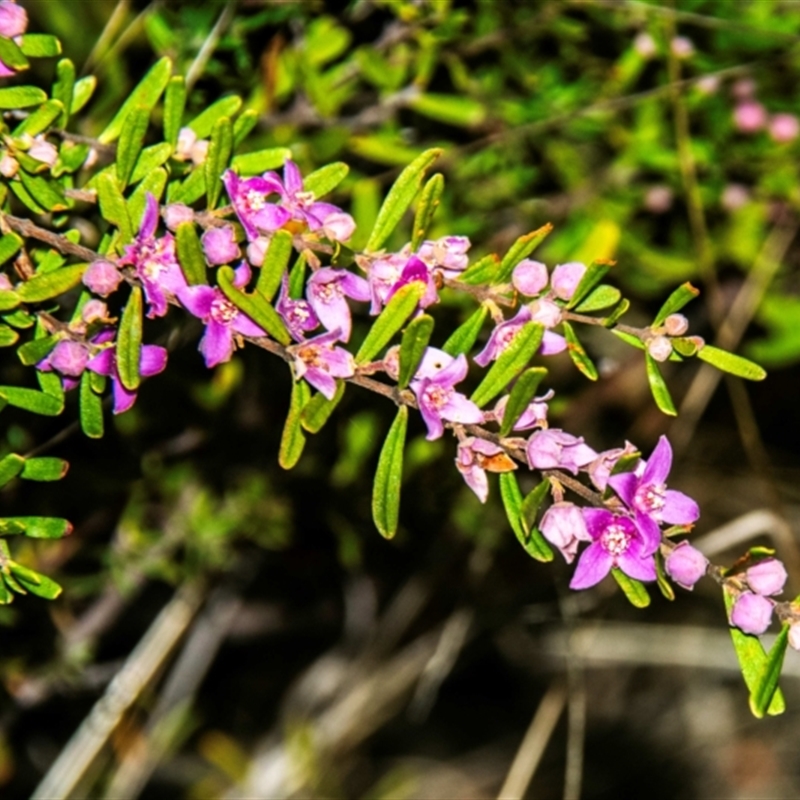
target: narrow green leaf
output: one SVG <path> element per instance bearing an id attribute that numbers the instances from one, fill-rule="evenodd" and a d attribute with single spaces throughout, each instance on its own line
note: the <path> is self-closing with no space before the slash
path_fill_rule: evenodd
<path id="1" fill-rule="evenodd" d="M 30 136 L 36 136 L 46 130 L 58 117 L 64 113 L 64 105 L 58 100 L 53 99 L 46 102 L 33 112 L 14 129 L 13 136 L 20 136 L 27 134 Z"/>
<path id="2" fill-rule="evenodd" d="M 170 78 L 172 67 L 172 62 L 167 56 L 156 62 L 133 91 L 104 131 L 98 136 L 98 140 L 104 144 L 111 143 L 119 137 L 124 127 L 128 122 L 128 117 L 132 110 L 138 107 L 142 107 L 149 110 L 153 109 L 164 91 Z"/>
<path id="3" fill-rule="evenodd" d="M 145 106 L 138 106 L 131 109 L 120 133 L 116 156 L 116 172 L 120 189 L 124 190 L 132 176 L 135 164 L 141 152 L 149 123 L 150 109 Z"/>
<path id="4" fill-rule="evenodd" d="M 61 399 L 33 389 L 13 386 L 0 386 L 0 395 L 10 405 L 38 414 L 48 416 L 57 416 L 62 412 L 64 405 L 63 396 Z"/>
<path id="5" fill-rule="evenodd" d="M 223 118 L 233 118 L 241 107 L 242 101 L 240 97 L 232 95 L 220 99 L 213 103 L 186 125 L 194 131 L 199 140 L 209 137 L 218 121 Z"/>
<path id="6" fill-rule="evenodd" d="M 614 578 L 631 604 L 638 608 L 644 608 L 650 605 L 651 599 L 644 585 L 639 581 L 630 577 L 617 568 L 612 568 L 611 572 Z"/>
<path id="7" fill-rule="evenodd" d="M 659 370 L 657 362 L 652 357 L 649 353 L 645 352 L 647 378 L 656 404 L 661 411 L 666 414 L 672 416 L 676 416 L 677 412 L 665 381 Z"/>
<path id="8" fill-rule="evenodd" d="M 53 179 L 40 175 L 32 175 L 23 170 L 19 170 L 18 175 L 25 189 L 41 207 L 49 211 L 60 211 L 68 209 L 68 203 L 64 194 L 63 187 Z"/>
<path id="9" fill-rule="evenodd" d="M 221 192 L 222 186 L 221 178 L 229 163 L 233 146 L 233 137 L 231 121 L 229 117 L 223 117 L 215 123 L 212 132 L 208 152 L 205 163 L 206 189 L 209 211 L 215 208 Z"/>
<path id="10" fill-rule="evenodd" d="M 411 248 L 412 252 L 416 252 L 425 237 L 440 203 L 444 187 L 444 176 L 440 173 L 436 173 L 427 182 L 423 188 L 416 211 L 412 232 Z"/>
<path id="11" fill-rule="evenodd" d="M 19 455 L 11 453 L 0 460 L 0 487 L 4 486 L 21 473 L 25 465 L 25 459 Z"/>
<path id="12" fill-rule="evenodd" d="M 119 229 L 122 244 L 128 244 L 133 238 L 133 230 L 128 207 L 115 177 L 107 172 L 98 176 L 97 183 L 98 200 L 102 217 Z"/>
<path id="13" fill-rule="evenodd" d="M 670 340 L 673 346 L 674 350 L 682 356 L 689 357 L 695 356 L 699 351 L 698 340 L 694 337 L 672 337 Z"/>
<path id="14" fill-rule="evenodd" d="M 0 311 L 8 311 L 17 307 L 20 302 L 20 297 L 15 291 L 9 290 L 0 290 Z"/>
<path id="15" fill-rule="evenodd" d="M 36 87 L 30 86 L 19 86 L 15 87 L 10 87 L 0 88 L 0 109 L 14 109 L 25 108 L 40 105 L 48 100 L 47 94 L 42 90 Z"/>
<path id="16" fill-rule="evenodd" d="M 248 109 L 238 116 L 233 126 L 234 147 L 238 147 L 247 137 L 258 122 L 259 114 L 253 109 Z"/>
<path id="17" fill-rule="evenodd" d="M 401 406 L 384 442 L 379 458 L 373 487 L 372 502 L 372 516 L 377 529 L 384 538 L 389 539 L 394 537 L 398 525 L 404 452 L 407 430 L 408 410 L 407 406 Z"/>
<path id="18" fill-rule="evenodd" d="M 291 157 L 291 151 L 287 148 L 272 148 L 238 155 L 231 160 L 231 168 L 243 177 L 259 175 L 266 171 L 276 169 L 283 166 L 286 161 Z"/>
<path id="19" fill-rule="evenodd" d="M 499 283 L 498 276 L 500 274 L 501 262 L 499 258 L 496 254 L 489 254 L 471 265 L 466 270 L 460 274 L 458 280 L 469 285 L 487 285 Z"/>
<path id="20" fill-rule="evenodd" d="M 454 331 L 444 344 L 442 349 L 453 357 L 463 354 L 469 353 L 478 337 L 488 314 L 488 309 L 485 305 L 481 305 L 472 315 Z"/>
<path id="21" fill-rule="evenodd" d="M 362 364 L 372 360 L 389 342 L 395 334 L 399 331 L 416 308 L 425 291 L 426 287 L 422 281 L 414 281 L 401 287 L 390 300 L 375 321 L 355 356 L 356 363 Z"/>
<path id="22" fill-rule="evenodd" d="M 759 365 L 745 358 L 709 345 L 705 345 L 697 353 L 697 357 L 723 371 L 748 380 L 759 381 L 766 377 L 766 371 Z"/>
<path id="23" fill-rule="evenodd" d="M 416 371 L 428 345 L 434 328 L 434 319 L 426 314 L 422 314 L 413 320 L 406 328 L 402 336 L 399 355 L 399 364 L 398 387 L 403 390 L 412 379 Z"/>
<path id="24" fill-rule="evenodd" d="M 313 434 L 318 433 L 327 422 L 331 415 L 342 399 L 345 391 L 346 385 L 345 381 L 337 380 L 335 396 L 330 400 L 320 393 L 316 393 L 304 407 L 301 416 L 301 423 L 304 429 Z"/>
<path id="25" fill-rule="evenodd" d="M 73 92 L 73 99 L 70 108 L 70 114 L 73 115 L 79 112 L 86 104 L 90 99 L 97 85 L 97 78 L 92 75 L 78 79 L 75 84 Z"/>
<path id="26" fill-rule="evenodd" d="M 71 533 L 73 528 L 69 521 L 61 518 L 47 517 L 26 516 L 24 517 L 11 517 L 0 519 L 0 534 L 18 534 L 22 533 L 26 536 L 32 538 L 50 539 L 61 538 Z"/>
<path id="27" fill-rule="evenodd" d="M 167 84 L 163 109 L 163 121 L 164 141 L 174 147 L 176 146 L 184 112 L 187 93 L 184 76 L 176 75 L 171 78 Z"/>
<path id="28" fill-rule="evenodd" d="M 165 169 L 160 167 L 154 169 L 144 178 L 128 200 L 128 208 L 131 219 L 141 219 L 146 208 L 147 194 L 152 194 L 159 202 L 164 193 L 168 177 Z M 131 182 L 136 183 L 136 169 Z"/>
<path id="29" fill-rule="evenodd" d="M 13 39 L 0 36 L 0 60 L 7 66 L 17 71 L 25 70 L 30 66 L 28 60 L 23 52 Z"/>
<path id="30" fill-rule="evenodd" d="M 592 290 L 576 308 L 576 312 L 581 313 L 587 313 L 608 308 L 617 304 L 621 298 L 621 293 L 616 287 L 606 284 L 600 284 Z"/>
<path id="31" fill-rule="evenodd" d="M 547 368 L 535 367 L 526 370 L 519 376 L 511 392 L 505 408 L 499 432 L 501 436 L 508 436 L 514 425 L 533 399 L 539 385 L 547 373 Z"/>
<path id="32" fill-rule="evenodd" d="M 528 493 L 521 505 L 521 513 L 520 517 L 522 522 L 523 528 L 528 534 L 535 529 L 537 516 L 541 505 L 548 493 L 550 488 L 550 480 L 544 476 L 542 479 L 532 491 Z"/>
<path id="33" fill-rule="evenodd" d="M 14 345 L 19 340 L 19 333 L 7 325 L 0 324 L 0 348 Z"/>
<path id="34" fill-rule="evenodd" d="M 31 211 L 35 214 L 44 214 L 45 210 L 31 195 L 24 186 L 21 181 L 12 181 L 9 185 L 10 189 L 23 204 Z"/>
<path id="35" fill-rule="evenodd" d="M 135 391 L 139 386 L 141 381 L 140 368 L 142 341 L 143 308 L 141 287 L 134 286 L 122 314 L 120 323 L 116 349 L 116 363 L 122 385 L 130 391 Z"/>
<path id="36" fill-rule="evenodd" d="M 731 625 L 730 632 L 745 683 L 752 696 L 756 693 L 763 682 L 763 678 L 767 673 L 767 667 L 768 657 L 759 638 L 745 633 Z M 784 713 L 786 707 L 784 698 L 780 689 L 776 688 L 766 713 L 772 716 Z M 727 587 L 723 585 L 723 597 L 729 618 L 735 598 Z"/>
<path id="37" fill-rule="evenodd" d="M 23 239 L 15 233 L 10 232 L 0 237 L 0 264 L 3 264 L 18 252 L 23 243 Z M 0 302 L 0 310 L 5 310 L 15 307 L 15 305 L 7 305 Z M 6 290 L 1 293 L 4 295 L 9 295 L 12 293 Z"/>
<path id="38" fill-rule="evenodd" d="M 257 291 L 250 294 L 243 292 L 233 286 L 234 271 L 229 267 L 221 267 L 217 272 L 217 282 L 219 287 L 230 301 L 275 339 L 282 344 L 287 345 L 291 343 L 292 339 L 281 318 L 264 296 Z"/>
<path id="39" fill-rule="evenodd" d="M 11 571 L 23 587 L 31 593 L 44 599 L 52 600 L 57 598 L 62 592 L 62 587 L 50 578 L 23 567 L 13 562 L 9 565 Z"/>
<path id="40" fill-rule="evenodd" d="M 2 579 L 3 575 L 0 573 L 0 605 L 8 605 L 13 601 L 14 597 L 7 587 Z"/>
<path id="41" fill-rule="evenodd" d="M 303 296 L 305 288 L 305 281 L 307 262 L 304 252 L 301 252 L 295 263 L 290 271 L 289 278 L 289 296 L 293 299 L 298 299 Z"/>
<path id="42" fill-rule="evenodd" d="M 641 350 L 646 350 L 645 345 L 639 337 L 620 330 L 613 329 L 612 333 L 628 344 Z"/>
<path id="43" fill-rule="evenodd" d="M 313 193 L 315 198 L 319 198 L 329 193 L 344 180 L 349 171 L 349 166 L 343 162 L 336 162 L 327 165 L 307 175 L 303 180 L 303 187 L 304 191 Z"/>
<path id="44" fill-rule="evenodd" d="M 758 718 L 762 718 L 767 712 L 778 689 L 778 684 L 788 644 L 789 624 L 784 624 L 781 631 L 767 655 L 762 670 L 758 676 L 755 688 L 751 691 L 750 704 L 752 713 Z"/>
<path id="45" fill-rule="evenodd" d="M 61 337 L 56 335 L 49 335 L 29 341 L 21 346 L 17 350 L 17 356 L 24 365 L 30 366 L 39 362 L 52 350 L 61 339 Z"/>
<path id="46" fill-rule="evenodd" d="M 548 223 L 538 229 L 518 238 L 503 258 L 501 262 L 494 282 L 499 283 L 510 282 L 514 268 L 534 250 L 553 230 L 552 224 Z"/>
<path id="47" fill-rule="evenodd" d="M 43 393 L 48 396 L 55 399 L 62 409 L 64 404 L 64 391 L 60 375 L 54 371 L 48 372 L 37 370 L 36 375 L 37 380 Z"/>
<path id="48" fill-rule="evenodd" d="M 92 382 L 92 373 L 86 370 L 81 377 L 80 388 L 80 422 L 83 433 L 90 438 L 102 438 L 104 431 L 104 425 L 102 401 L 98 394 L 93 391 Z"/>
<path id="49" fill-rule="evenodd" d="M 545 328 L 540 323 L 528 322 L 517 332 L 511 342 L 492 365 L 470 399 L 481 407 L 487 403 L 503 391 L 507 385 L 523 371 L 540 346 Z"/>
<path id="50" fill-rule="evenodd" d="M 678 287 L 667 299 L 660 309 L 652 323 L 654 327 L 661 326 L 669 315 L 675 313 L 681 309 L 700 294 L 700 291 L 687 282 Z"/>
<path id="51" fill-rule="evenodd" d="M 53 100 L 61 102 L 63 107 L 62 115 L 59 123 L 60 127 L 65 128 L 68 122 L 73 101 L 76 78 L 76 71 L 73 62 L 69 59 L 63 59 L 58 62 L 56 69 L 56 80 L 53 85 L 52 94 Z"/>
<path id="52" fill-rule="evenodd" d="M 176 233 L 177 254 L 179 263 L 187 282 L 191 285 L 198 285 L 207 284 L 207 273 L 205 256 L 193 222 L 185 222 L 178 225 Z"/>
<path id="53" fill-rule="evenodd" d="M 426 171 L 443 152 L 440 148 L 434 148 L 425 151 L 404 169 L 390 190 L 381 207 L 376 222 L 365 249 L 369 251 L 376 251 L 382 247 L 404 215 L 419 190 Z"/>
<path id="54" fill-rule="evenodd" d="M 571 324 L 563 321 L 562 326 L 567 345 L 568 354 L 577 368 L 584 376 L 593 381 L 598 379 L 598 373 L 594 364 L 586 352 L 576 334 Z"/>
<path id="55" fill-rule="evenodd" d="M 611 313 L 604 317 L 603 322 L 604 326 L 609 327 L 609 328 L 616 324 L 619 319 L 627 312 L 630 307 L 630 300 L 623 298 Z"/>
<path id="56" fill-rule="evenodd" d="M 303 380 L 293 382 L 289 409 L 284 427 L 279 450 L 279 463 L 282 468 L 288 470 L 295 466 L 302 454 L 306 440 L 302 430 L 301 421 L 302 410 L 310 398 L 310 390 L 308 384 Z"/>
<path id="57" fill-rule="evenodd" d="M 675 601 L 675 593 L 673 588 L 667 577 L 664 567 L 663 559 L 658 552 L 656 556 L 657 582 L 658 587 L 662 594 L 668 601 Z"/>
<path id="58" fill-rule="evenodd" d="M 574 309 L 585 300 L 594 289 L 602 280 L 608 272 L 614 262 L 593 262 L 589 266 L 577 286 L 572 296 L 565 307 L 568 309 Z"/>
<path id="59" fill-rule="evenodd" d="M 513 471 L 499 474 L 499 482 L 501 497 L 510 525 L 518 540 L 528 554 L 536 560 L 545 563 L 553 560 L 553 552 L 536 528 L 531 528 L 530 532 L 526 531 L 523 521 L 523 498 L 516 477 Z"/>
<path id="60" fill-rule="evenodd" d="M 181 184 L 171 183 L 168 190 L 168 198 L 169 202 L 178 202 L 190 205 L 199 199 L 206 191 L 206 182 L 205 171 L 203 167 L 197 167 L 189 175 Z"/>
<path id="61" fill-rule="evenodd" d="M 57 481 L 64 477 L 68 470 L 69 466 L 68 462 L 62 459 L 54 457 L 36 457 L 34 458 L 28 458 L 25 462 L 21 475 L 22 479 L 44 482 Z"/>
<path id="62" fill-rule="evenodd" d="M 271 302 L 281 283 L 283 276 L 286 272 L 293 247 L 293 237 L 289 231 L 279 230 L 274 233 L 265 254 L 263 263 L 257 281 L 256 288 L 267 300 Z"/>
<path id="63" fill-rule="evenodd" d="M 38 58 L 55 57 L 61 54 L 62 50 L 60 41 L 57 37 L 49 34 L 35 33 L 26 33 L 21 38 L 20 47 L 24 55 L 33 58 Z"/>

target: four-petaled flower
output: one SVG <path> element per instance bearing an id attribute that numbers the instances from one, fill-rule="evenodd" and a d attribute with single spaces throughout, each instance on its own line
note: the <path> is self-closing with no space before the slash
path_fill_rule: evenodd
<path id="1" fill-rule="evenodd" d="M 320 323 L 308 301 L 304 299 L 294 299 L 289 296 L 289 286 L 288 275 L 283 275 L 281 288 L 275 308 L 285 323 L 293 339 L 298 342 L 304 340 L 306 333 L 318 327 Z"/>
<path id="2" fill-rule="evenodd" d="M 349 297 L 358 301 L 368 301 L 370 297 L 369 285 L 366 280 L 344 269 L 336 269 L 324 267 L 314 272 L 307 284 L 307 299 L 317 318 L 327 330 L 340 329 L 340 341 L 347 342 L 350 337 L 352 321 L 350 309 L 345 297 Z"/>
<path id="3" fill-rule="evenodd" d="M 293 357 L 296 379 L 304 379 L 328 399 L 332 399 L 336 391 L 336 378 L 349 378 L 355 374 L 355 362 L 353 356 L 345 349 L 335 346 L 335 342 L 339 341 L 340 331 L 333 330 L 287 348 L 287 352 Z"/>

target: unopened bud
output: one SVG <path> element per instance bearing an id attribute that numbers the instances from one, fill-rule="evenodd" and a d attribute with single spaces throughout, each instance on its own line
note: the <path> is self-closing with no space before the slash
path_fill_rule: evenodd
<path id="1" fill-rule="evenodd" d="M 745 576 L 749 587 L 757 594 L 767 596 L 776 595 L 782 592 L 788 576 L 785 568 L 781 561 L 773 558 L 769 558 L 754 565 L 747 569 Z"/>
<path id="2" fill-rule="evenodd" d="M 685 541 L 677 545 L 665 559 L 665 570 L 675 582 L 684 588 L 691 590 L 696 583 L 705 575 L 708 564 L 706 557 L 698 550 Z"/>
<path id="3" fill-rule="evenodd" d="M 33 158 L 48 165 L 51 169 L 55 164 L 58 158 L 58 152 L 54 145 L 48 142 L 42 137 L 37 137 L 29 149 L 28 154 Z"/>
<path id="4" fill-rule="evenodd" d="M 173 203 L 166 206 L 163 212 L 164 221 L 166 225 L 170 230 L 175 231 L 180 224 L 193 221 L 194 217 L 194 211 L 189 207 L 180 203 Z"/>
<path id="5" fill-rule="evenodd" d="M 800 623 L 795 623 L 790 626 L 788 636 L 788 643 L 794 650 L 800 651 Z"/>
<path id="6" fill-rule="evenodd" d="M 689 325 L 688 320 L 683 314 L 670 314 L 664 321 L 664 327 L 668 335 L 673 336 L 681 336 L 687 332 Z"/>
<path id="7" fill-rule="evenodd" d="M 664 362 L 671 356 L 673 348 L 672 344 L 666 336 L 655 336 L 647 342 L 647 351 L 653 359 L 659 362 Z"/>
<path id="8" fill-rule="evenodd" d="M 193 163 L 197 166 L 202 165 L 206 160 L 210 143 L 209 140 L 198 140 L 191 148 L 190 153 L 190 157 Z"/>
<path id="9" fill-rule="evenodd" d="M 14 158 L 7 153 L 0 160 L 0 174 L 6 178 L 12 178 L 18 173 L 19 165 L 15 158 Z"/>
<path id="10" fill-rule="evenodd" d="M 748 634 L 759 635 L 764 633 L 770 625 L 774 606 L 773 602 L 765 597 L 751 592 L 742 592 L 734 603 L 730 618 L 731 624 Z"/>

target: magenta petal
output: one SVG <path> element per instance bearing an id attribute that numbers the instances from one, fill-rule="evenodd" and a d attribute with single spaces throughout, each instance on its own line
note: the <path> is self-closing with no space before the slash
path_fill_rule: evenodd
<path id="1" fill-rule="evenodd" d="M 250 281 L 252 274 L 250 267 L 247 261 L 242 261 L 238 267 L 234 271 L 233 285 L 237 288 L 242 289 L 247 286 Z"/>
<path id="2" fill-rule="evenodd" d="M 251 223 L 260 231 L 270 233 L 279 229 L 291 219 L 291 213 L 285 209 L 276 205 L 268 204 L 258 211 L 251 215 Z"/>
<path id="3" fill-rule="evenodd" d="M 352 377 L 355 372 L 355 364 L 352 355 L 347 351 L 342 348 L 336 347 L 323 355 L 326 367 L 331 375 L 338 378 L 345 378 Z"/>
<path id="4" fill-rule="evenodd" d="M 461 354 L 432 377 L 433 382 L 442 386 L 452 386 L 462 381 L 466 378 L 468 370 L 468 363 L 464 354 Z"/>
<path id="5" fill-rule="evenodd" d="M 642 537 L 642 552 L 649 555 L 657 550 L 661 541 L 661 533 L 658 524 L 649 516 L 638 511 L 636 513 L 636 525 Z"/>
<path id="6" fill-rule="evenodd" d="M 604 509 L 596 508 L 583 508 L 582 511 L 589 535 L 595 540 L 599 539 L 606 527 L 614 522 L 614 515 L 610 512 Z"/>
<path id="7" fill-rule="evenodd" d="M 549 330 L 544 330 L 542 341 L 538 352 L 542 355 L 555 355 L 562 352 L 567 349 L 567 343 L 564 337 Z"/>
<path id="8" fill-rule="evenodd" d="M 309 368 L 303 376 L 308 383 L 315 388 L 328 399 L 332 400 L 335 395 L 336 389 L 336 382 L 332 376 L 323 370 L 316 368 Z"/>
<path id="9" fill-rule="evenodd" d="M 458 392 L 454 392 L 448 402 L 443 405 L 440 411 L 442 418 L 452 422 L 456 422 L 464 424 L 481 424 L 484 420 L 484 415 L 478 406 L 464 395 Z"/>
<path id="10" fill-rule="evenodd" d="M 670 472 L 672 461 L 672 450 L 667 438 L 662 435 L 659 439 L 658 443 L 647 462 L 646 466 L 641 478 L 642 484 L 664 484 Z"/>
<path id="11" fill-rule="evenodd" d="M 153 345 L 144 345 L 141 350 L 140 359 L 140 372 L 142 376 L 149 377 L 159 373 L 165 369 L 167 362 L 167 350 L 161 346 Z"/>
<path id="12" fill-rule="evenodd" d="M 635 579 L 645 581 L 655 581 L 657 576 L 654 558 L 650 556 L 642 558 L 637 556 L 630 550 L 618 556 L 618 566 L 628 576 Z"/>
<path id="13" fill-rule="evenodd" d="M 204 285 L 189 286 L 178 293 L 178 298 L 182 305 L 193 315 L 201 319 L 205 319 L 210 315 L 212 304 L 216 297 L 216 292 L 214 288 Z"/>
<path id="14" fill-rule="evenodd" d="M 613 565 L 613 559 L 602 547 L 599 543 L 595 542 L 585 549 L 580 556 L 573 576 L 569 584 L 571 589 L 576 590 L 585 589 L 595 585 L 608 575 Z"/>
<path id="15" fill-rule="evenodd" d="M 112 382 L 113 406 L 113 413 L 118 414 L 122 413 L 130 409 L 133 405 L 136 399 L 137 393 L 129 390 L 125 388 L 120 380 L 114 379 Z"/>
<path id="16" fill-rule="evenodd" d="M 205 359 L 206 367 L 211 368 L 230 359 L 233 353 L 233 334 L 230 327 L 219 323 L 212 319 L 207 324 L 205 334 L 201 340 L 198 348 Z"/>
<path id="17" fill-rule="evenodd" d="M 332 297 L 326 300 L 321 299 L 316 293 L 313 286 L 309 286 L 308 299 L 311 306 L 322 325 L 330 331 L 338 329 L 340 332 L 339 339 L 345 342 L 349 340 L 352 326 L 352 322 L 350 309 L 344 297 Z"/>
<path id="18" fill-rule="evenodd" d="M 239 312 L 231 321 L 230 326 L 234 331 L 245 336 L 256 337 L 266 336 L 266 332 L 259 326 L 246 314 Z"/>
<path id="19" fill-rule="evenodd" d="M 699 506 L 695 501 L 683 493 L 675 490 L 667 490 L 664 497 L 665 503 L 661 513 L 664 521 L 670 524 L 686 525 L 694 523 L 699 517 Z"/>
<path id="20" fill-rule="evenodd" d="M 347 271 L 342 271 L 341 284 L 344 291 L 347 296 L 357 301 L 366 302 L 370 300 L 371 294 L 369 284 L 367 280 L 359 276 Z"/>
<path id="21" fill-rule="evenodd" d="M 295 163 L 290 159 L 285 162 L 283 170 L 284 178 L 284 183 L 287 193 L 291 194 L 295 194 L 303 190 L 303 181 L 301 172 Z"/>
<path id="22" fill-rule="evenodd" d="M 425 438 L 430 441 L 436 440 L 442 436 L 444 432 L 444 427 L 441 418 L 435 409 L 430 408 L 427 403 L 420 401 L 419 406 L 419 410 L 428 430 L 428 433 Z"/>
<path id="23" fill-rule="evenodd" d="M 146 196 L 146 203 L 140 225 L 139 234 L 137 238 L 141 239 L 153 237 L 158 223 L 158 202 L 152 193 L 148 192 Z"/>
<path id="24" fill-rule="evenodd" d="M 634 497 L 639 484 L 639 480 L 635 474 L 631 472 L 621 473 L 622 474 L 613 475 L 608 478 L 608 483 L 625 503 L 629 507 L 633 506 Z"/>
<path id="25" fill-rule="evenodd" d="M 98 374 L 108 376 L 114 374 L 115 361 L 114 356 L 114 348 L 110 347 L 102 351 L 92 358 L 87 364 L 87 369 Z"/>

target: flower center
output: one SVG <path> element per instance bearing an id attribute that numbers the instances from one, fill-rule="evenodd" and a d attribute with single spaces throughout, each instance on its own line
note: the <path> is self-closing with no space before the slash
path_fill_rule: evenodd
<path id="1" fill-rule="evenodd" d="M 302 208 L 304 208 L 312 204 L 313 204 L 315 197 L 313 192 L 307 191 L 302 191 L 294 193 L 294 199 L 297 204 Z"/>
<path id="2" fill-rule="evenodd" d="M 634 504 L 637 509 L 651 516 L 659 522 L 661 518 L 661 514 L 666 502 L 665 497 L 666 489 L 663 484 L 644 484 L 639 487 L 636 492 L 634 498 Z"/>
<path id="3" fill-rule="evenodd" d="M 260 211 L 266 204 L 266 199 L 264 195 L 251 188 L 245 196 L 245 203 L 249 211 Z"/>
<path id="4" fill-rule="evenodd" d="M 343 296 L 343 292 L 338 280 L 334 280 L 325 283 L 321 283 L 314 286 L 313 290 L 315 297 L 323 303 L 328 304 L 334 302 Z"/>
<path id="5" fill-rule="evenodd" d="M 504 352 L 510 345 L 520 330 L 520 326 L 513 325 L 507 327 L 500 332 L 499 333 L 497 339 L 497 345 L 500 353 Z"/>
<path id="6" fill-rule="evenodd" d="M 449 401 L 453 393 L 453 388 L 434 385 L 426 388 L 423 393 L 424 398 L 427 404 L 431 406 L 438 411 Z"/>
<path id="7" fill-rule="evenodd" d="M 630 544 L 632 537 L 621 524 L 615 523 L 611 523 L 603 532 L 600 538 L 601 546 L 612 556 L 620 556 L 626 552 Z"/>
<path id="8" fill-rule="evenodd" d="M 157 280 L 160 275 L 165 271 L 166 267 L 157 257 L 149 257 L 144 260 L 140 267 L 140 272 L 142 277 L 152 281 Z"/>
<path id="9" fill-rule="evenodd" d="M 210 313 L 210 317 L 215 321 L 222 324 L 229 324 L 235 318 L 238 313 L 238 309 L 229 301 L 223 297 L 217 297 L 211 302 Z"/>

